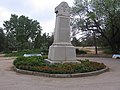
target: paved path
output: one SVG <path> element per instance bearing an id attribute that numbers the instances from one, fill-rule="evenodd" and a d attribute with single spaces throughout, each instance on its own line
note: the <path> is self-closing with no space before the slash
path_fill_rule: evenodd
<path id="1" fill-rule="evenodd" d="M 0 57 L 0 90 L 120 90 L 120 58 L 119 60 L 108 58 L 88 58 L 91 60 L 103 62 L 109 67 L 111 68 L 111 70 L 102 74 L 95 76 L 84 77 L 76 78 L 52 78 L 36 76 L 20 74 L 15 72 L 10 69 L 12 65 L 12 60 L 8 58 L 2 57 Z"/>

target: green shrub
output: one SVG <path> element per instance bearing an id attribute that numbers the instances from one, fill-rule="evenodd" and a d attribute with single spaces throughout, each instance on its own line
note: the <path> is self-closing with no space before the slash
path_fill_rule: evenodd
<path id="1" fill-rule="evenodd" d="M 82 50 L 76 49 L 76 54 L 87 54 L 87 52 Z"/>
<path id="2" fill-rule="evenodd" d="M 103 48 L 103 53 L 108 54 L 113 54 L 112 50 L 107 48 Z"/>
<path id="3" fill-rule="evenodd" d="M 16 61 L 15 59 L 13 63 L 15 66 L 16 67 L 20 69 L 28 70 L 32 71 L 41 72 L 55 74 L 66 74 L 70 73 L 68 74 L 77 73 L 81 73 L 94 71 L 102 69 L 106 67 L 103 63 L 91 62 L 93 61 L 85 60 L 78 60 L 82 63 L 72 63 L 56 64 L 48 64 L 44 62 L 44 57 L 20 57 L 16 59 Z"/>
<path id="4" fill-rule="evenodd" d="M 19 56 L 23 56 L 25 54 L 38 54 L 42 52 L 38 49 L 34 49 L 32 50 L 24 49 L 26 50 L 22 50 L 14 52 L 9 52 L 5 53 L 6 55 L 5 56 L 9 57 L 14 56 L 18 57 Z"/>
<path id="5" fill-rule="evenodd" d="M 22 65 L 25 66 L 23 65 L 28 66 L 39 66 L 43 65 L 43 66 L 47 64 L 43 61 L 43 57 L 33 56 L 35 57 L 19 57 L 15 60 L 14 60 L 13 64 L 17 67 L 19 67 L 19 65 Z"/>
<path id="6" fill-rule="evenodd" d="M 2 53 L 9 54 L 7 53 L 12 53 L 12 51 L 5 51 Z"/>
<path id="7" fill-rule="evenodd" d="M 43 55 L 42 58 L 44 59 L 48 59 L 48 55 Z"/>

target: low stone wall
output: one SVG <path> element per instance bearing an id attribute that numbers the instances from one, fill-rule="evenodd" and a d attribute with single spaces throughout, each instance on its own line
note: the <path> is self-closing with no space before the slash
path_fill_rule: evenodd
<path id="1" fill-rule="evenodd" d="M 51 74 L 39 72 L 30 71 L 24 70 L 19 69 L 14 66 L 13 69 L 15 71 L 19 73 L 31 75 L 40 76 L 48 77 L 59 78 L 71 78 L 82 77 L 91 76 L 98 75 L 107 71 L 109 71 L 109 68 L 107 67 L 104 69 L 96 71 L 84 73 L 68 74 Z"/>

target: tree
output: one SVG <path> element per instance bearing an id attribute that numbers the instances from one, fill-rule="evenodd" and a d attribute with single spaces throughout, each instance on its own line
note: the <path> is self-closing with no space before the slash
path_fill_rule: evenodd
<path id="1" fill-rule="evenodd" d="M 5 44 L 5 35 L 3 31 L 3 28 L 0 28 L 0 51 L 3 51 L 5 47 L 4 48 Z"/>
<path id="2" fill-rule="evenodd" d="M 80 46 L 81 44 L 79 40 L 75 37 L 74 36 L 71 42 L 73 46 Z"/>
<path id="3" fill-rule="evenodd" d="M 117 38 L 120 38 L 120 0 L 75 0 L 75 2 L 73 8 L 73 14 L 74 20 L 72 21 L 73 23 L 73 27 L 74 31 L 80 31 L 78 30 L 86 31 L 88 31 L 86 32 L 91 31 L 96 33 L 96 36 L 101 37 L 101 39 L 105 41 L 105 43 L 103 42 L 107 46 L 109 46 L 113 53 L 118 53 L 120 49 L 120 40 Z"/>
<path id="4" fill-rule="evenodd" d="M 36 37 L 34 43 L 35 48 L 37 48 L 37 49 L 42 47 L 42 39 L 41 32 L 39 32 Z"/>
<path id="5" fill-rule="evenodd" d="M 8 46 L 11 46 L 12 43 L 12 47 L 10 47 L 18 50 L 20 49 L 20 50 L 29 48 L 29 43 L 32 42 L 30 43 L 34 42 L 37 35 L 37 34 L 41 33 L 41 29 L 42 31 L 40 24 L 39 26 L 39 22 L 36 21 L 38 20 L 33 20 L 28 18 L 28 17 L 23 16 L 25 15 L 21 15 L 19 18 L 18 15 L 12 14 L 10 20 L 8 21 L 4 21 L 4 22 L 3 26 L 6 28 L 4 28 L 6 31 L 6 35 L 8 43 Z"/>
<path id="6" fill-rule="evenodd" d="M 42 36 L 40 32 L 35 39 L 35 43 L 33 44 L 35 44 L 35 48 L 39 49 L 37 48 L 39 48 L 41 52 L 45 53 L 43 54 L 48 54 L 48 51 L 49 47 L 53 42 L 53 34 L 51 37 L 49 34 L 43 33 Z"/>

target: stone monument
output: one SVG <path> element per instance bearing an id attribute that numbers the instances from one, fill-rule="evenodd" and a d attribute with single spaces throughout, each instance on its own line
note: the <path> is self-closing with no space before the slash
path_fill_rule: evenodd
<path id="1" fill-rule="evenodd" d="M 76 55 L 74 46 L 72 46 L 70 39 L 70 8 L 66 2 L 62 2 L 55 8 L 56 18 L 55 28 L 54 35 L 54 41 L 52 45 L 50 46 L 49 51 L 48 57 L 47 61 L 51 63 L 59 63 L 72 62 L 76 62 Z"/>

